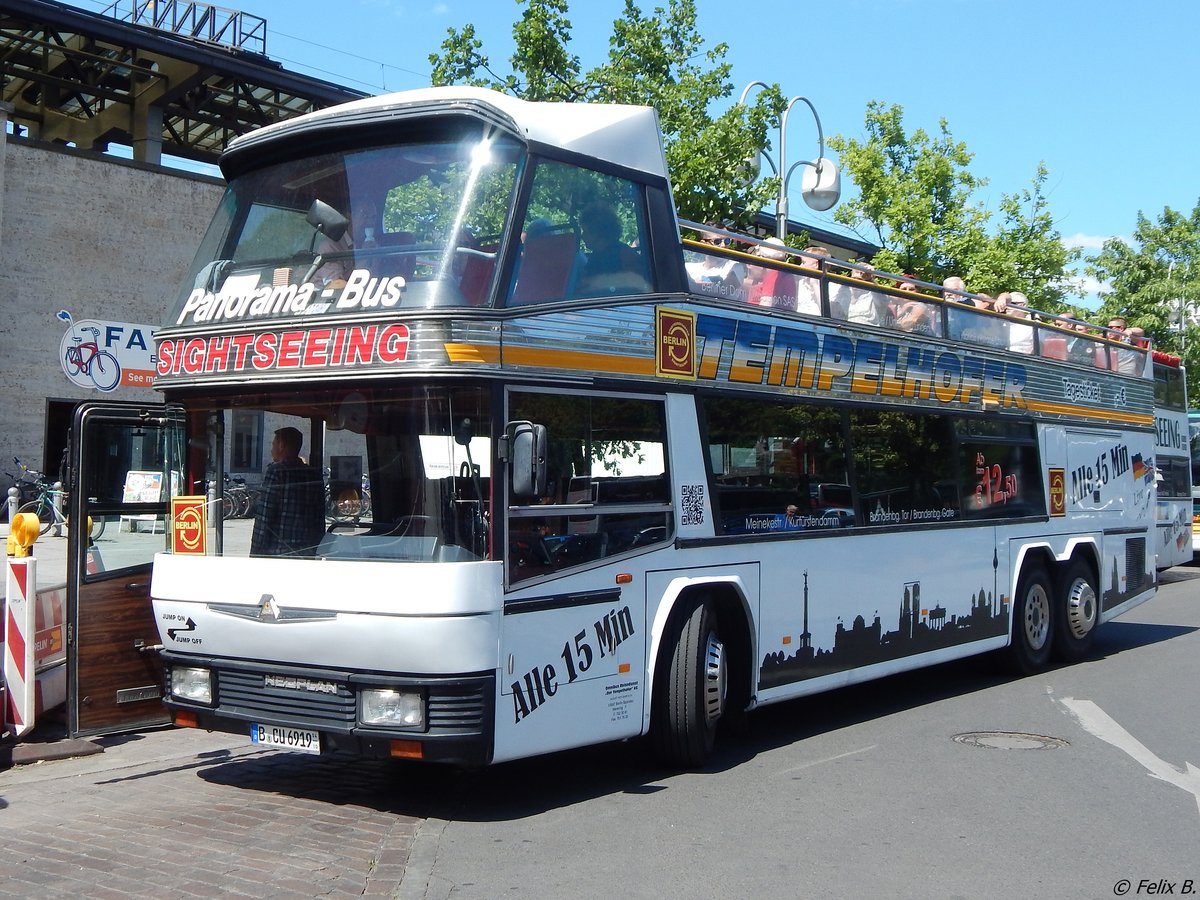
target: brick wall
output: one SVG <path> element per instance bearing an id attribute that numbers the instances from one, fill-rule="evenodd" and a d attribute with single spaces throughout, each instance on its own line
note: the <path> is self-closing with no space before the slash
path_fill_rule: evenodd
<path id="1" fill-rule="evenodd" d="M 108 393 L 77 387 L 63 372 L 59 349 L 68 326 L 56 314 L 67 309 L 76 320 L 93 319 L 159 326 L 172 302 L 223 190 L 220 180 L 9 137 L 0 160 L 3 216 L 0 234 L 0 345 L 4 398 L 0 400 L 0 472 L 13 471 L 13 455 L 38 468 L 46 458 L 56 460 L 60 448 L 44 448 L 47 399 L 159 400 L 157 393 L 148 388 L 122 387 Z M 0 489 L 7 489 L 9 481 L 0 474 Z"/>

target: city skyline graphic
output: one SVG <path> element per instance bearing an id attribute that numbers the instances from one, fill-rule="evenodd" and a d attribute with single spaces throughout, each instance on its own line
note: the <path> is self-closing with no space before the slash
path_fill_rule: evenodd
<path id="1" fill-rule="evenodd" d="M 802 604 L 802 629 L 796 649 L 790 655 L 783 649 L 765 654 L 760 669 L 760 689 L 770 688 L 940 649 L 1007 634 L 1010 598 L 997 596 L 996 585 L 990 593 L 983 586 L 968 596 L 966 614 L 950 614 L 940 600 L 932 607 L 923 605 L 920 581 L 902 582 L 896 629 L 886 632 L 878 611 L 869 624 L 860 612 L 848 628 L 839 616 L 830 647 L 815 646 L 809 628 L 810 603 L 820 602 L 810 597 L 809 572 L 803 572 Z"/>

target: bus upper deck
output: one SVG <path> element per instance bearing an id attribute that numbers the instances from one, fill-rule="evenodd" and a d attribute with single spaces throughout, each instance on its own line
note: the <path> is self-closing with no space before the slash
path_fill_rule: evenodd
<path id="1" fill-rule="evenodd" d="M 569 369 L 615 374 L 656 375 L 652 306 L 684 304 L 727 318 L 747 313 L 748 285 L 770 283 L 771 301 L 752 306 L 759 323 L 808 322 L 822 330 L 831 326 L 937 346 L 958 346 L 965 361 L 976 348 L 1084 369 L 1073 376 L 1055 374 L 1061 411 L 1086 406 L 1117 412 L 1138 404 L 1103 395 L 1092 376 L 1102 369 L 1149 380 L 1149 350 L 1100 329 L 1030 310 L 1017 318 L 944 299 L 932 284 L 909 293 L 857 264 L 790 251 L 796 263 L 680 238 L 680 229 L 705 227 L 675 219 L 654 111 L 640 108 L 526 103 L 486 91 L 455 88 L 373 98 L 269 128 L 235 141 L 221 163 L 232 181 L 159 338 L 158 385 L 164 389 L 239 381 L 248 375 L 262 381 L 411 370 Z M 712 358 L 702 329 L 695 348 L 697 372 Z M 777 250 L 770 244 L 740 235 L 744 248 Z"/>

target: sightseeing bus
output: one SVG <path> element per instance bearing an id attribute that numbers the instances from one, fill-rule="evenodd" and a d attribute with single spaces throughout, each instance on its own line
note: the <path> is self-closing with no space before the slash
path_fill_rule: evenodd
<path id="1" fill-rule="evenodd" d="M 148 584 L 157 636 L 132 642 L 164 666 L 165 704 L 176 724 L 237 732 L 262 746 L 484 765 L 599 742 L 647 736 L 661 757 L 679 766 L 702 765 L 721 725 L 764 705 L 993 650 L 1023 674 L 1086 656 L 1098 626 L 1155 594 L 1155 401 L 1150 352 L 1030 311 L 1019 319 L 944 300 L 931 285 L 911 292 L 847 262 L 795 253 L 791 262 L 749 252 L 761 241 L 677 219 L 655 111 L 644 107 L 532 103 L 476 88 L 438 88 L 363 99 L 239 137 L 220 160 L 229 187 L 157 340 L 157 383 L 170 411 L 130 416 L 130 429 L 157 428 L 171 523 Z M 210 485 L 262 454 L 280 428 L 301 432 L 303 464 L 329 476 L 325 494 L 342 497 L 369 478 L 370 510 L 329 520 L 309 543 L 256 553 L 254 529 L 286 526 L 213 516 Z M 129 702 L 158 702 L 146 685 Z"/>
<path id="2" fill-rule="evenodd" d="M 1179 357 L 1155 351 L 1153 357 L 1155 400 L 1155 436 L 1156 440 L 1155 475 L 1157 490 L 1156 512 L 1157 538 L 1155 544 L 1158 569 L 1190 562 L 1193 557 L 1192 537 L 1193 495 L 1191 439 L 1186 393 L 1185 371 L 1181 366 Z"/>

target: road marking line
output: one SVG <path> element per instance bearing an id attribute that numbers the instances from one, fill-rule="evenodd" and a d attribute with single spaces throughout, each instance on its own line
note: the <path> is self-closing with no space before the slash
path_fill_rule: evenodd
<path id="1" fill-rule="evenodd" d="M 817 760 L 784 770 L 778 773 L 780 775 L 798 771 L 831 762 L 848 757 L 877 749 L 878 745 L 872 745 L 867 747 L 850 751 L 823 759 Z"/>
<path id="2" fill-rule="evenodd" d="M 1133 736 L 1092 701 L 1067 697 L 1060 700 L 1075 717 L 1086 731 L 1123 751 L 1146 768 L 1151 776 L 1185 790 L 1194 796 L 1200 814 L 1200 770 L 1187 761 L 1182 771 L 1161 759 Z"/>

